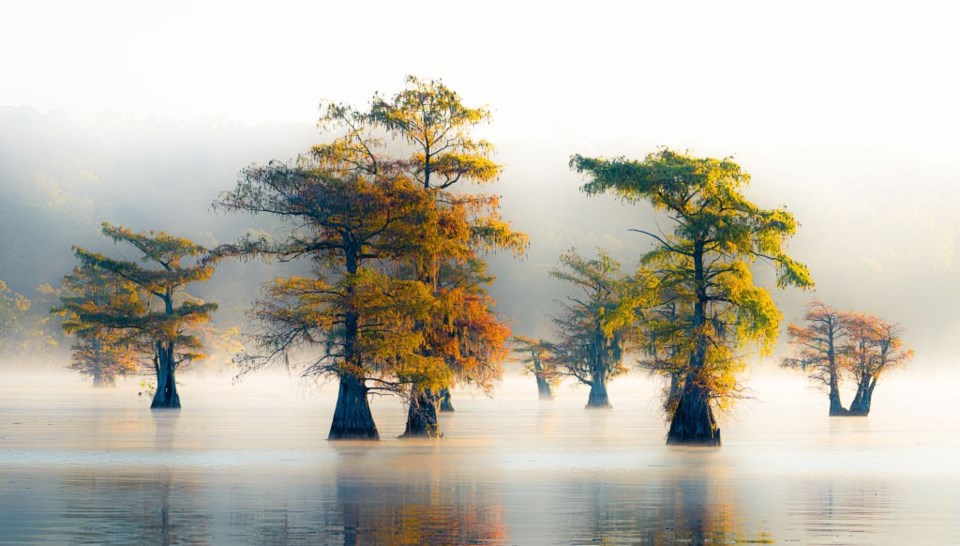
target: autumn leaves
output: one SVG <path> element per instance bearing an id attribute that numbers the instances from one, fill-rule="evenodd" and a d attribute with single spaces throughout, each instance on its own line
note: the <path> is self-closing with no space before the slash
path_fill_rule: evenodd
<path id="1" fill-rule="evenodd" d="M 501 375 L 511 333 L 506 321 L 494 312 L 484 254 L 495 250 L 522 255 L 529 241 L 500 217 L 498 195 L 462 189 L 468 183 L 481 186 L 497 179 L 502 167 L 492 160 L 492 144 L 473 137 L 471 131 L 491 116 L 486 109 L 468 107 L 443 83 L 409 77 L 405 88 L 391 97 L 375 94 L 365 108 L 333 103 L 323 105 L 319 126 L 330 138 L 289 163 L 277 162 L 246 167 L 233 190 L 222 193 L 213 205 L 216 210 L 272 218 L 275 233 L 247 237 L 209 250 L 163 233 L 140 234 L 108 225 L 105 235 L 136 248 L 150 267 L 77 249 L 83 269 L 76 271 L 64 307 L 74 314 L 73 333 L 104 337 L 109 329 L 138 332 L 149 344 L 161 391 L 176 398 L 174 375 L 160 373 L 200 350 L 193 328 L 208 319 L 215 305 L 186 297 L 185 285 L 207 280 L 220 259 L 258 259 L 309 263 L 309 273 L 280 277 L 266 285 L 250 313 L 260 327 L 253 337 L 256 347 L 236 359 L 246 372 L 277 362 L 300 362 L 305 375 L 339 381 L 338 399 L 329 438 L 379 438 L 367 397 L 374 392 L 402 395 L 408 407 L 405 437 L 438 437 L 437 401 L 458 383 L 489 391 Z M 769 291 L 753 282 L 752 267 L 765 263 L 775 270 L 779 288 L 813 286 L 808 269 L 785 252 L 798 223 L 786 209 L 763 209 L 743 196 L 751 177 L 730 159 L 701 158 L 663 148 L 641 160 L 572 157 L 570 167 L 585 178 L 582 190 L 588 194 L 611 193 L 630 204 L 646 203 L 672 220 L 670 232 L 635 231 L 652 242 L 650 250 L 637 257 L 639 268 L 629 273 L 601 249 L 595 258 L 567 252 L 553 275 L 577 288 L 557 317 L 555 341 L 519 339 L 539 378 L 542 397 L 550 397 L 550 383 L 563 374 L 590 385 L 589 407 L 608 407 L 606 381 L 627 369 L 624 354 L 638 355 L 640 366 L 666 377 L 665 408 L 671 421 L 668 443 L 720 445 L 720 432 L 713 412 L 739 395 L 738 375 L 751 353 L 771 354 L 780 331 L 781 315 Z M 843 322 L 845 340 L 860 344 L 833 354 L 848 360 L 836 365 L 857 382 L 859 394 L 847 413 L 866 413 L 880 372 L 909 358 L 896 327 L 863 316 Z M 793 360 L 803 369 L 822 370 L 822 362 L 805 353 Z M 801 327 L 790 327 L 797 344 L 814 344 Z M 104 294 L 103 274 L 115 280 Z M 159 407 L 179 407 L 179 398 L 162 403 Z"/>

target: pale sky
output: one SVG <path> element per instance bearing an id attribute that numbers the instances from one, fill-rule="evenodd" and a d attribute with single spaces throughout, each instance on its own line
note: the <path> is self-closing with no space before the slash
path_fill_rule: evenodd
<path id="1" fill-rule="evenodd" d="M 223 117 L 230 120 L 300 122 L 315 119 L 321 97 L 362 104 L 376 90 L 393 91 L 406 74 L 442 78 L 471 102 L 489 103 L 496 111 L 495 133 L 544 137 L 569 134 L 585 141 L 645 136 L 664 144 L 730 149 L 836 144 L 891 148 L 917 154 L 953 152 L 958 141 L 960 82 L 956 56 L 960 48 L 956 9 L 948 2 L 549 2 L 389 2 L 84 1 L 4 0 L 0 5 L 0 104 L 63 110 L 75 118 L 100 114 Z"/>
<path id="2" fill-rule="evenodd" d="M 401 88 L 405 74 L 442 79 L 471 105 L 488 104 L 494 112 L 493 123 L 481 131 L 499 147 L 507 168 L 503 178 L 504 212 L 537 243 L 550 237 L 591 238 L 566 224 L 565 214 L 604 214 L 600 205 L 584 205 L 565 163 L 570 154 L 642 156 L 662 144 L 706 155 L 733 156 L 755 177 L 750 195 L 766 206 L 788 205 L 803 225 L 791 247 L 815 274 L 818 296 L 838 305 L 880 313 L 946 345 L 960 332 L 960 321 L 953 319 L 960 277 L 960 62 L 959 8 L 948 2 L 553 2 L 388 2 L 86 1 L 0 0 L 0 107 L 28 105 L 45 112 L 59 110 L 77 121 L 96 124 L 107 118 L 210 118 L 252 124 L 267 122 L 313 124 L 321 98 L 363 105 L 377 89 L 389 94 Z M 568 209 L 541 196 L 555 194 L 559 180 L 569 188 Z M 810 294 L 784 295 L 795 306 Z M 931 335 L 927 323 L 944 330 Z"/>

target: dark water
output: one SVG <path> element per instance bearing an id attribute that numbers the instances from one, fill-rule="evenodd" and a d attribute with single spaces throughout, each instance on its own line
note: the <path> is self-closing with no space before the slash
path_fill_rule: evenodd
<path id="1" fill-rule="evenodd" d="M 403 411 L 393 399 L 376 399 L 373 407 L 384 440 L 375 444 L 325 442 L 334 391 L 311 392 L 284 378 L 260 377 L 232 387 L 228 377 L 183 378 L 184 411 L 151 413 L 133 381 L 111 392 L 95 391 L 70 376 L 9 378 L 0 390 L 0 543 L 5 544 L 716 544 L 759 543 L 838 544 L 960 544 L 960 425 L 952 416 L 960 402 L 949 399 L 946 387 L 903 376 L 879 387 L 873 415 L 866 419 L 825 417 L 826 401 L 797 377 L 773 372 L 752 382 L 756 399 L 738 404 L 723 422 L 724 447 L 719 450 L 664 447 L 665 426 L 658 413 L 655 382 L 641 377 L 620 379 L 611 386 L 612 411 L 584 411 L 586 391 L 561 388 L 557 401 L 538 403 L 532 377 L 510 377 L 494 399 L 456 392 L 457 413 L 443 415 L 444 438 L 439 441 L 401 441 Z"/>

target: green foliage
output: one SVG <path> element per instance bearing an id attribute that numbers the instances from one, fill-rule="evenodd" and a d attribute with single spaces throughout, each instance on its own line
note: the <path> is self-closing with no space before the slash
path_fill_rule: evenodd
<path id="1" fill-rule="evenodd" d="M 342 174 L 338 160 L 313 157 L 299 157 L 294 166 L 272 161 L 268 166 L 251 166 L 243 171 L 235 190 L 222 194 L 214 206 L 221 210 L 280 216 L 288 221 L 290 229 L 288 235 L 275 241 L 263 236 L 245 238 L 236 244 L 222 245 L 213 250 L 216 256 L 259 257 L 289 260 L 308 257 L 324 268 L 353 267 L 346 261 L 392 260 L 409 255 L 431 241 L 419 241 L 415 235 L 418 228 L 436 229 L 439 219 L 426 196 L 404 178 L 391 174 L 376 176 L 357 173 Z"/>
<path id="2" fill-rule="evenodd" d="M 256 305 L 254 316 L 264 323 L 272 326 L 268 334 L 261 336 L 261 343 L 275 351 L 289 351 L 299 344 L 324 345 L 325 353 L 308 372 L 313 374 L 342 373 L 378 380 L 426 368 L 417 352 L 423 343 L 423 334 L 415 329 L 415 324 L 430 315 L 435 301 L 421 283 L 393 279 L 384 273 L 364 268 L 353 274 L 339 276 L 334 282 L 316 278 L 296 277 L 277 279 L 266 287 L 265 298 Z M 347 337 L 348 321 L 351 315 L 355 317 L 355 335 Z"/>
<path id="3" fill-rule="evenodd" d="M 499 198 L 494 195 L 456 193 L 452 189 L 460 182 L 485 183 L 495 180 L 502 168 L 491 160 L 492 145 L 469 136 L 473 126 L 490 118 L 485 108 L 467 108 L 456 94 L 440 82 L 426 82 L 410 77 L 404 90 L 391 97 L 375 95 L 365 111 L 334 102 L 323 105 L 319 128 L 336 136 L 331 141 L 317 145 L 291 165 L 276 162 L 246 169 L 234 190 L 223 194 L 214 206 L 223 210 L 274 215 L 285 220 L 289 231 L 275 239 L 252 237 L 215 249 L 216 256 L 261 257 L 284 260 L 311 259 L 315 265 L 314 276 L 274 280 L 253 312 L 265 327 L 258 339 L 262 354 L 247 354 L 243 361 L 247 371 L 288 357 L 292 350 L 313 347 L 321 353 L 307 365 L 305 374 L 332 376 L 350 374 L 376 388 L 409 394 L 465 381 L 487 390 L 500 375 L 510 329 L 492 312 L 493 301 L 484 289 L 491 280 L 478 254 L 502 248 L 521 254 L 528 244 L 525 236 L 511 230 L 498 214 Z"/>
<path id="4" fill-rule="evenodd" d="M 235 245 L 224 245 L 214 250 L 216 256 L 257 256 L 285 260 L 307 258 L 315 262 L 314 277 L 277 278 L 265 287 L 264 298 L 257 302 L 252 315 L 266 328 L 256 337 L 262 353 L 244 355 L 241 359 L 245 372 L 279 360 L 286 362 L 292 351 L 303 348 L 320 348 L 320 355 L 307 364 L 306 375 L 335 376 L 349 374 L 391 390 L 400 389 L 403 377 L 433 377 L 445 372 L 438 359 L 423 356 L 424 334 L 413 327 L 430 318 L 437 303 L 427 287 L 396 274 L 400 268 L 407 267 L 429 246 L 447 244 L 436 237 L 442 220 L 430 197 L 408 179 L 393 172 L 376 174 L 376 169 L 344 169 L 351 152 L 340 149 L 338 157 L 330 147 L 322 154 L 302 157 L 292 166 L 276 162 L 246 169 L 234 190 L 223 194 L 215 206 L 230 211 L 277 215 L 287 220 L 290 227 L 284 237 L 273 240 L 248 238 Z"/>
<path id="5" fill-rule="evenodd" d="M 471 137 L 472 128 L 491 119 L 487 109 L 467 107 L 457 94 L 439 81 L 424 81 L 411 76 L 403 90 L 390 97 L 374 95 L 368 111 L 362 112 L 340 105 L 328 105 L 321 120 L 321 127 L 342 131 L 346 134 L 329 145 L 315 147 L 313 152 L 331 158 L 344 153 L 350 160 L 339 162 L 364 172 L 397 173 L 419 186 L 431 200 L 438 219 L 438 231 L 425 230 L 420 234 L 421 248 L 407 258 L 409 278 L 430 285 L 439 304 L 437 314 L 420 326 L 427 332 L 423 353 L 443 358 L 453 377 L 488 390 L 502 372 L 500 364 L 507 354 L 506 343 L 510 329 L 491 311 L 494 303 L 484 288 L 493 280 L 483 272 L 485 265 L 479 254 L 504 249 L 521 256 L 528 243 L 526 236 L 513 230 L 499 215 L 499 196 L 480 193 L 456 193 L 454 188 L 462 182 L 485 184 L 496 180 L 502 168 L 492 160 L 493 145 Z"/>
<path id="6" fill-rule="evenodd" d="M 784 249 L 785 241 L 796 232 L 797 224 L 792 214 L 783 209 L 765 210 L 747 200 L 739 190 L 749 183 L 751 177 L 730 159 L 698 158 L 666 149 L 649 154 L 642 162 L 624 159 L 593 159 L 574 155 L 569 164 L 575 171 L 588 175 L 590 179 L 581 189 L 588 194 L 611 192 L 630 204 L 645 201 L 670 215 L 676 222 L 673 235 L 663 237 L 648 233 L 660 243 L 654 255 L 665 253 L 690 258 L 696 253 L 714 255 L 723 261 L 715 271 L 720 271 L 739 261 L 752 262 L 759 258 L 772 263 L 777 269 L 778 286 L 812 287 L 813 283 L 807 268 L 787 255 Z"/>
<path id="7" fill-rule="evenodd" d="M 75 335 L 75 342 L 71 345 L 72 359 L 69 367 L 92 378 L 95 386 L 115 384 L 116 377 L 136 371 L 143 355 L 148 349 L 137 336 L 128 331 L 111 328 L 100 322 L 81 319 L 80 312 L 88 316 L 105 314 L 138 315 L 146 312 L 142 298 L 141 290 L 133 283 L 108 272 L 89 266 L 78 266 L 62 280 L 62 288 L 59 294 L 60 304 L 52 309 L 53 313 L 62 317 L 61 326 L 64 332 Z"/>
<path id="8" fill-rule="evenodd" d="M 16 339 L 20 337 L 24 322 L 31 308 L 31 304 L 30 300 L 21 294 L 10 289 L 4 281 L 0 280 L 0 336 L 0 340 L 5 345 L 16 344 Z"/>
<path id="9" fill-rule="evenodd" d="M 491 118 L 486 108 L 471 108 L 464 105 L 458 95 L 439 81 L 424 81 L 412 76 L 407 76 L 407 87 L 389 99 L 375 95 L 366 121 L 383 129 L 415 148 L 404 164 L 405 170 L 427 189 L 447 189 L 462 180 L 477 183 L 486 183 L 496 179 L 502 168 L 490 159 L 494 147 L 488 142 L 471 138 L 470 128 Z"/>
<path id="10" fill-rule="evenodd" d="M 524 371 L 542 378 L 552 387 L 557 387 L 563 375 L 555 369 L 551 349 L 555 346 L 548 341 L 541 339 L 536 339 L 524 336 L 514 336 L 510 339 L 514 347 L 513 351 L 521 356 L 520 363 L 525 364 Z"/>
<path id="11" fill-rule="evenodd" d="M 46 312 L 52 299 L 56 296 L 56 290 L 46 284 L 42 284 L 36 288 L 32 300 L 26 296 L 10 289 L 4 281 L 0 280 L 0 352 L 25 357 L 31 357 L 53 350 L 62 339 L 58 332 L 57 319 Z"/>
<path id="12" fill-rule="evenodd" d="M 142 265 L 134 261 L 111 258 L 76 246 L 75 253 L 81 264 L 79 270 L 89 272 L 73 281 L 65 280 L 66 285 L 72 285 L 73 291 L 61 298 L 63 310 L 73 317 L 64 324 L 65 331 L 83 336 L 88 332 L 115 330 L 129 343 L 147 347 L 157 356 L 163 344 L 173 356 L 173 365 L 203 358 L 202 344 L 193 329 L 209 320 L 217 305 L 191 296 L 183 289 L 190 283 L 207 281 L 213 273 L 215 258 L 208 255 L 206 249 L 187 239 L 175 237 L 162 232 L 135 233 L 125 228 L 103 223 L 103 234 L 118 243 L 127 243 L 140 251 Z M 120 298 L 99 298 L 100 283 L 107 283 L 123 293 Z"/>
<path id="13" fill-rule="evenodd" d="M 811 287 L 813 283 L 806 267 L 786 254 L 785 242 L 798 228 L 792 214 L 783 209 L 765 210 L 747 200 L 741 192 L 751 177 L 730 159 L 698 158 L 664 148 L 640 160 L 571 157 L 570 168 L 589 177 L 581 189 L 589 194 L 610 192 L 628 203 L 649 202 L 655 210 L 666 212 L 675 226 L 670 234 L 633 230 L 653 238 L 656 246 L 641 259 L 644 265 L 656 274 L 663 310 L 651 314 L 647 345 L 654 358 L 649 362 L 653 367 L 682 377 L 722 405 L 737 394 L 736 374 L 743 368 L 747 348 L 754 347 L 764 354 L 772 352 L 779 330 L 781 315 L 768 291 L 754 285 L 749 266 L 758 260 L 772 264 L 776 269 L 778 286 Z"/>
<path id="14" fill-rule="evenodd" d="M 547 360 L 554 373 L 575 378 L 580 382 L 591 385 L 596 381 L 604 381 L 626 372 L 622 359 L 625 347 L 639 336 L 643 307 L 650 304 L 649 293 L 639 288 L 642 284 L 622 273 L 620 264 L 602 249 L 598 249 L 597 257 L 590 259 L 581 256 L 572 249 L 560 256 L 561 267 L 551 270 L 551 276 L 567 282 L 577 289 L 576 295 L 569 295 L 562 304 L 561 314 L 553 319 L 556 326 L 556 342 L 537 344 L 549 353 Z"/>

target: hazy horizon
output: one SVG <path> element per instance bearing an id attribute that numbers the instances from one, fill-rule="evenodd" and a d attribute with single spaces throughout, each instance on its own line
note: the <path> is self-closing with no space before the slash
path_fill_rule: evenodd
<path id="1" fill-rule="evenodd" d="M 764 207 L 787 206 L 802 225 L 788 248 L 812 269 L 816 292 L 776 292 L 787 322 L 800 319 L 803 301 L 818 297 L 834 307 L 872 312 L 907 327 L 906 339 L 927 361 L 951 359 L 960 321 L 952 311 L 960 270 L 956 257 L 960 230 L 960 164 L 950 158 L 960 143 L 960 77 L 950 67 L 960 39 L 949 26 L 951 7 L 936 3 L 815 3 L 786 7 L 761 2 L 645 4 L 594 3 L 589 7 L 559 4 L 547 9 L 501 2 L 452 6 L 425 1 L 416 11 L 388 1 L 366 5 L 277 2 L 268 7 L 221 2 L 144 4 L 44 2 L 7 2 L 0 6 L 0 70 L 7 85 L 0 86 L 0 197 L 15 210 L 0 239 L 0 277 L 23 292 L 38 275 L 50 283 L 69 269 L 71 243 L 93 244 L 101 220 L 182 234 L 208 244 L 233 239 L 257 221 L 210 213 L 210 202 L 235 184 L 237 172 L 248 164 L 291 159 L 325 137 L 314 129 L 321 99 L 363 106 L 376 91 L 389 94 L 401 88 L 405 74 L 442 79 L 470 105 L 489 105 L 494 119 L 477 132 L 494 143 L 505 172 L 492 190 L 503 195 L 503 216 L 531 236 L 531 249 L 524 260 L 495 256 L 491 262 L 499 308 L 520 333 L 545 336 L 561 286 L 546 275 L 561 252 L 575 245 L 584 254 L 601 244 L 631 268 L 649 242 L 627 229 L 653 224 L 648 206 L 628 207 L 577 193 L 581 179 L 566 168 L 570 154 L 641 157 L 663 146 L 734 159 L 754 178 L 746 194 Z M 228 266 L 204 293 L 238 309 L 250 298 L 234 297 L 241 286 L 255 294 L 258 279 L 273 275 L 271 268 Z M 438 33 L 424 53 L 407 43 L 422 25 Z M 24 255 L 35 240 L 56 253 L 36 275 L 37 256 Z"/>

